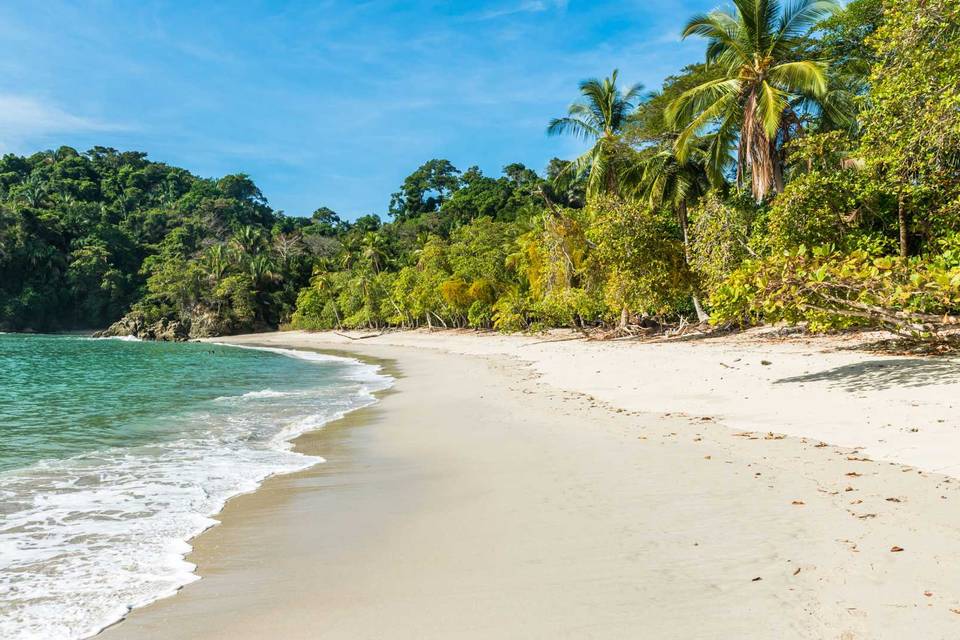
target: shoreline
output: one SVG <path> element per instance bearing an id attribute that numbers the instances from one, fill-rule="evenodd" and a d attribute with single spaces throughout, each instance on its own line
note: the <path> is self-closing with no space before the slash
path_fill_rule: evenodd
<path id="1" fill-rule="evenodd" d="M 960 630 L 960 593 L 949 584 L 960 521 L 947 507 L 960 496 L 949 478 L 865 460 L 857 453 L 791 437 L 744 436 L 702 416 L 655 415 L 609 404 L 603 395 L 566 390 L 526 354 L 503 358 L 504 345 L 465 357 L 463 341 L 485 342 L 485 337 L 403 334 L 353 342 L 326 334 L 279 333 L 225 339 L 396 360 L 399 375 L 382 400 L 294 440 L 329 463 L 266 480 L 256 492 L 231 499 L 220 515 L 221 524 L 198 537 L 191 557 L 202 577 L 175 596 L 136 610 L 97 638 L 197 637 L 411 637 L 634 637 L 638 629 L 653 637 L 769 637 L 772 628 L 782 637 L 891 637 L 911 626 L 943 638 Z M 514 496 L 489 474 L 495 470 L 518 477 L 539 502 Z M 517 514 L 536 535 L 533 545 L 520 531 L 508 537 L 480 521 L 515 523 Z M 496 553 L 477 566 L 470 558 L 484 554 L 492 542 L 514 561 L 509 565 L 527 581 L 509 578 Z M 556 509 L 569 496 L 609 526 L 596 528 L 585 516 Z M 456 395 L 461 406 L 435 411 L 430 396 Z M 452 549 L 444 538 L 451 527 L 475 543 Z M 464 373 L 478 393 L 456 388 L 453 371 Z M 431 544 L 406 537 L 409 527 L 429 522 L 420 532 Z M 465 471 L 446 468 L 446 456 L 464 457 Z M 479 462 L 457 448 L 470 444 L 482 448 Z M 428 423 L 432 438 L 416 437 L 410 427 Z M 492 425 L 482 419 L 484 412 L 499 414 L 507 425 Z M 471 579 L 484 588 L 450 596 Z M 533 612 L 498 613 L 520 601 Z M 433 475 L 448 476 L 452 490 L 430 482 Z M 448 342 L 439 348 L 422 348 L 422 342 L 439 338 Z M 501 437 L 478 437 L 478 423 Z M 428 477 L 410 479 L 409 471 L 422 466 Z M 350 503 L 343 494 L 358 491 L 357 481 L 362 501 Z M 384 582 L 409 586 L 401 593 L 385 587 Z M 675 486 L 678 475 L 690 484 L 689 492 Z M 406 464 L 392 468 L 398 448 Z M 372 483 L 390 498 L 361 488 Z M 711 540 L 719 526 L 731 535 Z M 643 464 L 642 472 L 629 463 L 636 456 Z M 577 532 L 557 541 L 556 531 Z M 596 544 L 610 551 L 598 558 Z"/>
<path id="2" fill-rule="evenodd" d="M 181 559 L 191 566 L 192 577 L 169 592 L 158 595 L 143 603 L 131 606 L 125 615 L 113 621 L 96 631 L 90 638 L 101 637 L 104 633 L 122 623 L 133 612 L 178 595 L 182 589 L 203 578 L 198 572 L 196 564 L 190 559 L 194 552 L 193 546 L 196 540 L 221 524 L 220 516 L 232 501 L 255 493 L 260 490 L 264 483 L 275 477 L 298 473 L 325 463 L 326 459 L 318 453 L 309 453 L 301 449 L 297 444 L 300 439 L 322 430 L 329 424 L 343 421 L 351 414 L 362 411 L 376 404 L 382 395 L 389 393 L 396 376 L 390 372 L 390 363 L 372 358 L 361 358 L 344 352 L 289 349 L 267 345 L 252 345 L 220 343 L 230 347 L 268 352 L 291 358 L 311 360 L 309 356 L 322 355 L 359 365 L 372 366 L 374 374 L 385 378 L 384 386 L 368 391 L 372 401 L 347 410 L 318 426 L 290 435 L 285 435 L 281 440 L 288 445 L 292 451 L 307 455 L 314 460 L 306 467 L 289 471 L 276 471 L 258 479 L 254 488 L 242 490 L 226 498 L 218 510 L 202 516 L 212 522 L 198 532 L 182 541 L 189 549 L 181 555 Z M 91 337 L 100 340 L 126 340 L 141 341 L 140 338 L 120 336 Z"/>
<path id="3" fill-rule="evenodd" d="M 12 467 L 3 487 L 10 503 L 4 511 L 7 574 L 1 582 L 10 589 L 0 615 L 0 625 L 15 637 L 93 637 L 121 621 L 129 612 L 174 595 L 200 577 L 189 557 L 193 541 L 218 524 L 218 516 L 230 500 L 255 492 L 266 479 L 319 464 L 324 459 L 293 452 L 293 439 L 378 400 L 376 394 L 394 382 L 379 364 L 349 356 L 264 347 L 195 345 L 173 346 L 91 346 L 83 336 L 40 336 L 12 343 L 13 363 L 28 363 L 25 370 L 54 349 L 77 364 L 64 370 L 82 380 L 83 370 L 95 371 L 106 353 L 122 372 L 125 356 L 133 371 L 154 385 L 130 387 L 152 398 L 154 411 L 141 410 L 143 424 L 162 426 L 172 437 L 135 440 L 117 456 L 94 440 L 70 455 Z M 78 424 L 77 433 L 85 435 L 83 405 L 74 414 L 51 412 L 47 424 Z M 97 376 L 99 387 L 114 389 L 109 370 Z M 125 389 L 131 376 L 116 377 L 116 384 Z M 198 386 L 195 394 L 182 391 L 187 383 Z M 50 616 L 51 606 L 61 607 L 62 615 Z M 137 358 L 155 357 L 152 368 Z M 88 398 L 81 383 L 74 395 Z M 41 388 L 41 377 L 24 391 Z M 183 357 L 163 360 L 171 352 Z M 268 379 L 272 389 L 256 383 Z M 9 445 L 17 443 L 15 427 Z"/>

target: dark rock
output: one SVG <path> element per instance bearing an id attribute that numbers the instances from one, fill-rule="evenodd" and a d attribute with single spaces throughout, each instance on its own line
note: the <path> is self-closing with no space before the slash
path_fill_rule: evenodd
<path id="1" fill-rule="evenodd" d="M 185 341 L 189 339 L 189 330 L 181 321 L 164 319 L 148 324 L 139 312 L 131 312 L 102 331 L 94 333 L 94 337 L 120 337 L 131 336 L 146 340 L 169 341 Z"/>

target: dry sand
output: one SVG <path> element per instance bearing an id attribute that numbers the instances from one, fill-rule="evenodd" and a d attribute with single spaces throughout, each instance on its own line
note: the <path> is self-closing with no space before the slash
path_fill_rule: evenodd
<path id="1" fill-rule="evenodd" d="M 401 333 L 353 342 L 330 334 L 283 333 L 231 338 L 231 342 L 339 350 L 384 360 L 399 378 L 378 404 L 298 439 L 300 449 L 326 457 L 328 463 L 267 481 L 258 492 L 232 500 L 221 515 L 222 524 L 196 539 L 192 557 L 203 580 L 134 613 L 101 635 L 105 638 L 343 639 L 556 638 L 958 638 L 960 628 L 960 481 L 928 470 L 960 470 L 960 413 L 952 408 L 960 389 L 957 361 L 874 357 L 821 341 L 772 342 L 747 336 L 690 344 L 546 342 L 520 337 Z M 819 438 L 845 447 L 821 446 Z"/>

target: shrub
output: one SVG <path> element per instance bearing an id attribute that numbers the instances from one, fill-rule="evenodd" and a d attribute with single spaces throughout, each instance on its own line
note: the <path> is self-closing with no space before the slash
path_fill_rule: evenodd
<path id="1" fill-rule="evenodd" d="M 821 331 L 854 327 L 883 328 L 900 333 L 923 336 L 937 333 L 960 322 L 956 315 L 960 310 L 960 260 L 939 257 L 903 259 L 886 256 L 876 256 L 860 250 L 845 254 L 832 247 L 821 247 L 811 251 L 802 246 L 798 250 L 748 261 L 712 294 L 713 322 L 744 324 L 785 321 L 791 323 L 806 322 L 811 330 Z"/>

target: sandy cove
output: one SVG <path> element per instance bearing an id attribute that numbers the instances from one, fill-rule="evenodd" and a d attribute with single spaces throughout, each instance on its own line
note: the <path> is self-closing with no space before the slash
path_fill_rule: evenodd
<path id="1" fill-rule="evenodd" d="M 957 360 L 885 357 L 849 350 L 844 340 L 773 340 L 752 334 L 683 343 L 590 343 L 529 337 L 413 332 L 352 341 L 336 335 L 292 332 L 229 338 L 229 342 L 339 351 L 381 360 L 399 379 L 379 403 L 298 439 L 297 447 L 328 460 L 303 472 L 271 478 L 257 492 L 230 500 L 217 526 L 195 540 L 191 558 L 203 578 L 173 597 L 138 610 L 100 636 L 107 639 L 419 638 L 960 638 L 960 483 L 948 476 L 960 470 L 960 365 Z"/>

